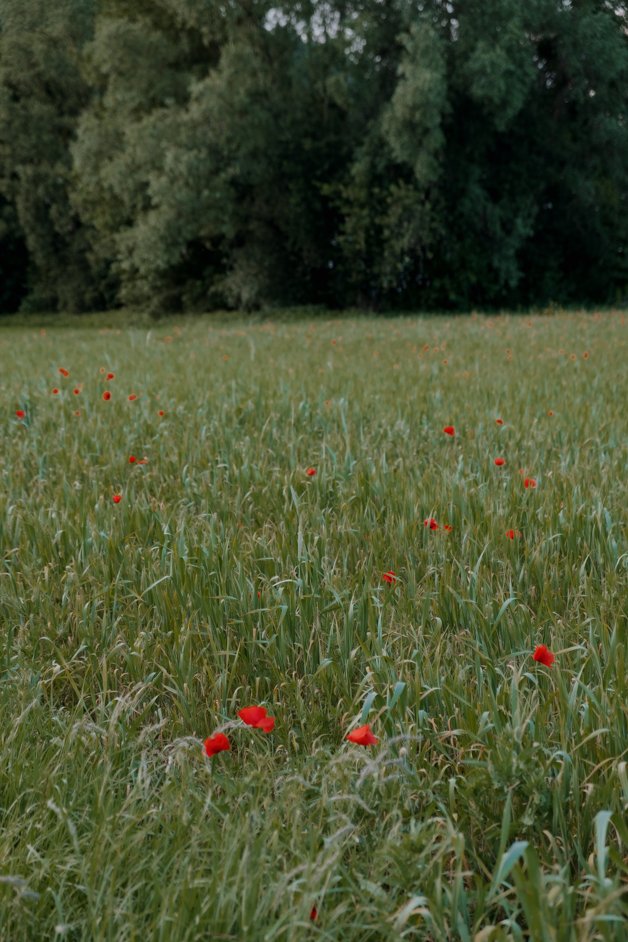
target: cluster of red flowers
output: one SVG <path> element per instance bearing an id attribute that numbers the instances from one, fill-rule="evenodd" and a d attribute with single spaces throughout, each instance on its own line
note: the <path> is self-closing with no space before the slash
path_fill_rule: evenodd
<path id="1" fill-rule="evenodd" d="M 99 372 L 107 382 L 114 380 L 116 376 L 115 372 L 106 369 L 105 367 L 100 367 Z M 58 373 L 64 378 L 69 378 L 70 372 L 66 367 L 58 367 Z M 111 390 L 107 389 L 102 392 L 102 399 L 109 402 L 112 398 L 112 394 Z M 76 396 L 80 395 L 82 390 L 81 386 L 76 386 L 72 389 L 72 393 Z M 135 393 L 130 393 L 127 397 L 128 401 L 135 401 L 140 397 Z M 53 387 L 51 391 L 52 395 L 59 395 L 62 391 L 57 387 Z M 159 410 L 157 414 L 161 417 L 165 415 L 164 410 Z M 80 415 L 80 411 L 74 414 Z"/>
<path id="2" fill-rule="evenodd" d="M 275 725 L 275 721 L 274 717 L 269 716 L 265 707 L 261 706 L 249 706 L 241 709 L 238 713 L 239 718 L 247 725 L 253 728 L 262 730 L 265 733 L 270 733 L 273 729 Z M 204 743 L 204 750 L 207 756 L 211 757 L 223 751 L 229 751 L 231 748 L 231 744 L 227 736 L 223 732 L 218 732 L 206 739 Z"/>
<path id="3" fill-rule="evenodd" d="M 238 713 L 239 718 L 246 724 L 254 728 L 260 729 L 265 733 L 269 733 L 273 730 L 275 723 L 275 718 L 268 716 L 266 708 L 261 706 L 251 706 L 241 709 Z"/>
<path id="4" fill-rule="evenodd" d="M 523 482 L 526 489 L 534 489 L 537 485 L 537 481 L 533 478 L 529 477 L 525 477 Z M 455 437 L 455 426 L 451 425 L 447 425 L 443 427 L 443 432 L 450 437 Z M 503 467 L 506 463 L 506 458 L 499 456 L 493 459 L 496 467 Z M 498 426 L 504 426 L 504 418 L 498 417 L 494 420 Z M 554 413 L 550 409 L 547 415 L 553 415 Z"/>
<path id="5" fill-rule="evenodd" d="M 116 373 L 110 370 L 108 372 L 105 367 L 100 367 L 99 372 L 107 382 L 115 379 Z M 141 460 L 132 455 L 128 458 L 130 464 L 144 465 L 148 463 L 148 458 L 144 456 Z M 26 420 L 27 414 L 25 409 L 20 408 L 15 410 L 16 419 L 22 423 Z M 102 401 L 109 402 L 112 398 L 112 391 L 106 388 L 101 395 Z M 58 373 L 65 379 L 70 378 L 70 370 L 64 367 L 58 367 Z M 114 504 L 120 503 L 123 495 L 120 493 L 114 493 L 111 498 Z M 82 385 L 77 385 L 72 388 L 73 395 L 77 396 L 81 394 L 82 390 Z M 52 387 L 51 394 L 56 396 L 60 395 L 61 391 L 60 387 Z M 129 401 L 134 401 L 138 399 L 137 393 L 130 393 L 127 397 Z M 317 473 L 315 469 L 308 469 L 307 473 L 312 475 Z M 157 414 L 161 417 L 165 416 L 165 411 L 160 409 Z M 75 410 L 74 416 L 81 416 L 80 410 Z"/>
<path id="6" fill-rule="evenodd" d="M 434 518 L 431 517 L 424 520 L 424 527 L 425 527 L 432 531 L 438 530 L 440 526 Z M 449 524 L 443 524 L 442 529 L 446 532 L 450 532 L 453 530 L 453 526 Z"/>
<path id="7" fill-rule="evenodd" d="M 259 729 L 268 734 L 275 728 L 275 718 L 268 715 L 266 707 L 255 705 L 242 708 L 238 712 L 238 717 L 244 724 L 253 728 Z M 203 746 L 205 754 L 210 758 L 221 752 L 231 750 L 231 742 L 224 732 L 218 732 L 205 739 Z M 365 724 L 350 732 L 345 737 L 347 741 L 363 746 L 376 745 L 380 741 L 374 735 L 369 724 Z"/>

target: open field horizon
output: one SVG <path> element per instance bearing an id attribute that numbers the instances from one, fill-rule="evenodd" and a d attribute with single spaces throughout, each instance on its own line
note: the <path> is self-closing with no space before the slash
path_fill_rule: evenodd
<path id="1" fill-rule="evenodd" d="M 300 318 L 295 321 L 181 318 L 132 327 L 0 326 L 2 428 L 1 475 L 0 806 L 0 940 L 302 940 L 461 942 L 622 942 L 626 932 L 628 745 L 626 642 L 627 372 L 625 312 L 542 316 Z M 276 722 L 268 734 L 238 720 L 239 709 L 262 704 Z M 202 743 L 222 731 L 231 747 L 209 758 Z M 367 723 L 378 742 L 363 746 L 345 737 Z M 532 656 L 542 644 L 555 655 L 549 667 Z"/>

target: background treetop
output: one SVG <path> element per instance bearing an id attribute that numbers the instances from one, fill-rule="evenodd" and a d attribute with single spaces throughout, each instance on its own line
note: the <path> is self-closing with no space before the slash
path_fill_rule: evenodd
<path id="1" fill-rule="evenodd" d="M 0 309 L 86 309 L 127 304 L 158 310 L 307 303 L 341 306 L 448 308 L 614 300 L 628 288 L 628 16 L 623 3 L 600 0 L 469 0 L 462 3 L 437 0 L 337 0 L 273 3 L 262 0 L 58 0 L 0 0 Z"/>

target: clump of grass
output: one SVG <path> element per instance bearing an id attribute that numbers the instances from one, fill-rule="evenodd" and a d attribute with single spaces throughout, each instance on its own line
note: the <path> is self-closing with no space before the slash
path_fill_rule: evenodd
<path id="1" fill-rule="evenodd" d="M 0 333 L 2 426 L 0 517 L 3 559 L 0 582 L 0 938 L 133 939 L 362 940 L 613 940 L 624 940 L 628 786 L 625 555 L 626 454 L 624 317 L 569 315 L 539 318 L 300 320 L 294 323 L 182 320 L 128 329 L 10 327 Z M 230 727 L 231 751 L 204 758 L 201 741 L 249 703 L 266 703 L 277 721 L 272 734 Z M 381 743 L 364 749 L 344 741 L 351 725 L 369 722 Z M 551 668 L 531 659 L 540 642 L 557 655 Z"/>

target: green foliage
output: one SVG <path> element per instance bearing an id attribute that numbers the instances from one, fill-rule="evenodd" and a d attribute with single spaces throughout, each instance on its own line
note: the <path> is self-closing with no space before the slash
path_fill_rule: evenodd
<path id="1" fill-rule="evenodd" d="M 419 22 L 413 26 L 404 43 L 405 48 L 399 66 L 399 79 L 387 110 L 383 116 L 383 129 L 393 155 L 400 164 L 410 166 L 419 185 L 426 186 L 438 179 L 441 163 L 440 157 L 445 141 L 442 131 L 442 119 L 447 107 L 447 91 L 444 49 L 439 36 L 428 26 Z"/>
<path id="2" fill-rule="evenodd" d="M 12 209 L 17 228 L 9 234 L 3 234 L 3 243 L 19 240 L 25 244 L 29 259 L 29 291 L 26 302 L 27 308 L 58 308 L 72 310 L 90 306 L 100 297 L 97 279 L 92 278 L 87 258 L 89 249 L 87 234 L 70 205 L 72 168 L 69 145 L 79 116 L 88 99 L 88 88 L 81 76 L 81 52 L 92 26 L 95 3 L 73 0 L 51 4 L 38 0 L 26 3 L 4 0 L 0 5 L 0 194 Z M 1 263 L 11 273 L 12 261 L 10 250 Z"/>
<path id="3" fill-rule="evenodd" d="M 0 186 L 2 237 L 3 307 L 78 309 L 124 304 L 155 311 L 300 303 L 433 308 L 614 300 L 628 288 L 628 35 L 623 8 L 601 0 L 575 4 L 561 0 L 470 0 L 458 6 L 435 0 L 326 0 L 322 2 L 254 0 L 136 0 L 67 0 L 51 5 L 39 0 L 0 0 Z"/>
<path id="4" fill-rule="evenodd" d="M 10 311 L 16 308 L 24 295 L 28 271 L 28 258 L 24 241 L 16 214 L 15 207 L 0 196 L 0 244 L 2 248 L 2 280 L 0 284 L 0 311 Z"/>
<path id="5" fill-rule="evenodd" d="M 0 491 L 0 860 L 0 938 L 20 942 L 36 939 L 300 940 L 459 942 L 624 942 L 628 831 L 625 509 L 627 505 L 624 317 L 558 316 L 530 318 L 322 318 L 286 324 L 191 318 L 136 329 L 64 327 L 2 329 Z M 207 760 L 201 740 L 232 720 L 241 706 L 264 701 L 278 721 L 272 735 L 230 726 L 231 751 Z M 368 751 L 343 740 L 351 725 L 369 721 L 381 743 Z M 541 667 L 530 655 L 540 641 L 557 654 L 552 668 Z M 450 533 L 425 529 L 428 515 L 454 526 Z M 520 467 L 538 479 L 535 491 L 523 488 Z M 108 403 L 101 368 L 115 372 Z M 381 576 L 392 567 L 400 581 L 388 586 Z M 129 464 L 129 454 L 148 457 L 147 465 Z M 441 431 L 451 421 L 457 429 L 452 440 Z"/>

